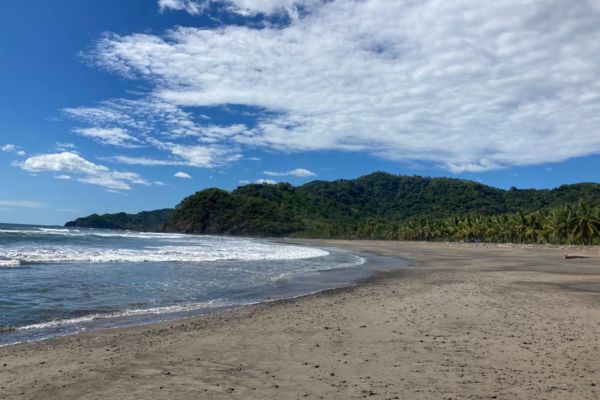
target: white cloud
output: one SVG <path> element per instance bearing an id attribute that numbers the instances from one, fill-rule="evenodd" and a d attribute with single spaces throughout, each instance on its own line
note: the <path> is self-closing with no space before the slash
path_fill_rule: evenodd
<path id="1" fill-rule="evenodd" d="M 123 155 L 118 155 L 104 158 L 107 160 L 119 163 L 132 165 L 155 166 L 184 166 L 210 168 L 226 164 L 241 159 L 242 155 L 238 153 L 236 148 L 228 148 L 221 146 L 189 145 L 170 143 L 161 143 L 157 146 L 161 149 L 169 151 L 173 158 L 163 159 L 158 159 L 146 157 L 135 157 Z"/>
<path id="2" fill-rule="evenodd" d="M 155 166 L 160 166 L 183 165 L 187 165 L 185 162 L 173 160 L 165 159 L 154 159 L 146 157 L 135 157 L 120 155 L 109 157 L 105 159 L 119 163 L 132 165 Z"/>
<path id="3" fill-rule="evenodd" d="M 99 128 L 96 127 L 92 128 L 78 128 L 73 131 L 76 133 L 85 137 L 91 138 L 101 143 L 121 147 L 139 147 L 135 144 L 140 141 L 132 136 L 124 129 L 116 127 L 110 128 Z"/>
<path id="4" fill-rule="evenodd" d="M 10 153 L 14 152 L 19 156 L 25 156 L 26 154 L 26 152 L 25 151 L 20 149 L 16 146 L 12 144 L 6 144 L 0 148 L 3 152 L 7 152 Z"/>
<path id="5" fill-rule="evenodd" d="M 103 102 L 96 107 L 69 108 L 64 110 L 66 116 L 91 124 L 90 128 L 80 128 L 76 130 L 80 134 L 91 137 L 106 143 L 122 147 L 135 147 L 148 146 L 168 153 L 167 158 L 134 157 L 126 155 L 118 155 L 106 159 L 126 164 L 151 166 L 178 165 L 206 168 L 210 168 L 232 162 L 242 158 L 238 145 L 231 142 L 235 138 L 248 135 L 248 126 L 240 124 L 222 126 L 216 125 L 202 125 L 194 121 L 192 115 L 180 107 L 156 98 L 149 97 L 137 100 L 120 99 Z M 190 139 L 197 143 L 190 145 Z M 136 132 L 134 136 L 129 132 Z"/>
<path id="6" fill-rule="evenodd" d="M 224 6 L 230 11 L 241 15 L 245 15 L 249 16 L 259 14 L 274 14 L 283 12 L 287 13 L 292 17 L 297 18 L 298 11 L 298 7 L 308 7 L 318 5 L 322 0 L 159 0 L 158 3 L 161 11 L 169 9 L 174 10 L 185 11 L 193 15 L 198 15 L 210 9 L 211 4 L 215 4 Z"/>
<path id="7" fill-rule="evenodd" d="M 205 146 L 201 145 L 191 146 L 176 144 L 167 144 L 166 146 L 170 151 L 171 153 L 184 161 L 186 165 L 197 167 L 203 167 L 207 168 L 216 166 L 240 159 L 242 155 L 235 152 L 235 149 L 231 149 L 219 146 Z"/>
<path id="8" fill-rule="evenodd" d="M 55 150 L 60 152 L 69 151 L 76 149 L 76 146 L 72 143 L 65 143 L 57 142 L 55 145 Z"/>
<path id="9" fill-rule="evenodd" d="M 70 152 L 61 152 L 63 153 L 43 154 L 30 157 L 23 162 L 16 164 L 24 170 L 37 173 L 42 172 L 69 173 L 79 176 L 78 181 L 85 183 L 102 186 L 110 189 L 119 190 L 127 190 L 131 189 L 130 184 L 148 185 L 149 183 L 137 174 L 132 172 L 115 171 L 101 165 L 95 164 L 83 158 L 76 153 Z"/>
<path id="10" fill-rule="evenodd" d="M 45 208 L 44 204 L 39 202 L 34 201 L 18 200 L 0 200 L 0 207 L 18 208 L 22 208 L 37 209 Z"/>
<path id="11" fill-rule="evenodd" d="M 92 174 L 108 172 L 109 171 L 107 167 L 95 164 L 86 160 L 77 154 L 70 152 L 62 152 L 64 153 L 45 154 L 33 156 L 24 161 L 20 166 L 27 171 L 38 172 L 50 171 L 57 172 L 67 172 L 87 174 Z"/>
<path id="12" fill-rule="evenodd" d="M 195 146 L 173 145 L 170 150 L 176 155 L 184 159 L 193 165 L 204 166 L 210 166 L 212 161 L 212 155 L 211 151 L 207 148 L 203 146 Z"/>
<path id="13" fill-rule="evenodd" d="M 260 178 L 262 179 L 258 179 L 254 182 L 257 184 L 263 184 L 274 185 L 278 183 L 277 181 L 269 179 L 264 179 Z"/>
<path id="14" fill-rule="evenodd" d="M 241 154 L 237 153 L 235 149 L 229 149 L 225 147 L 218 146 L 186 145 L 170 143 L 160 143 L 160 149 L 167 150 L 175 157 L 170 159 L 157 159 L 145 157 L 134 157 L 122 155 L 107 157 L 105 159 L 111 161 L 124 164 L 150 166 L 184 166 L 209 168 L 229 163 L 242 158 Z"/>
<path id="15" fill-rule="evenodd" d="M 507 0 L 499 4 L 472 0 L 444 1 L 342 0 L 326 2 L 285 26 L 265 24 L 258 29 L 234 25 L 213 29 L 177 28 L 162 36 L 146 34 L 108 35 L 99 42 L 92 56 L 101 67 L 148 81 L 154 85 L 153 101 L 177 115 L 171 129 L 224 147 L 251 146 L 287 152 L 296 151 L 334 150 L 367 152 L 383 158 L 405 162 L 423 161 L 438 164 L 454 172 L 477 171 L 558 161 L 600 153 L 600 9 L 590 2 L 581 0 L 566 3 L 556 0 L 547 2 Z M 232 104 L 261 110 L 258 126 L 225 136 L 204 134 L 191 113 L 182 111 L 182 107 L 212 107 Z M 231 1 L 227 4 L 235 12 L 257 13 L 272 13 L 274 1 Z M 186 9 L 206 2 L 170 1 L 162 7 Z M 200 155 L 201 166 L 208 157 Z"/>
<path id="16" fill-rule="evenodd" d="M 285 176 L 306 177 L 310 177 L 317 176 L 315 173 L 309 170 L 302 168 L 297 168 L 292 170 L 284 172 L 270 171 L 266 171 L 262 172 L 266 175 L 273 176 Z"/>
<path id="17" fill-rule="evenodd" d="M 175 177 L 183 179 L 191 179 L 192 177 L 188 174 L 180 171 L 180 172 L 175 173 L 174 176 Z"/>
<path id="18" fill-rule="evenodd" d="M 204 9 L 203 0 L 202 2 L 194 0 L 159 0 L 158 3 L 161 11 L 170 10 L 168 9 L 185 11 L 193 15 L 200 14 Z"/>
<path id="19" fill-rule="evenodd" d="M 239 179 L 238 184 L 243 185 L 251 184 L 252 183 L 266 185 L 273 185 L 278 184 L 278 182 L 274 180 L 269 179 L 265 179 L 261 178 L 262 179 L 258 179 L 253 182 L 252 182 L 248 180 L 240 180 Z"/>
<path id="20" fill-rule="evenodd" d="M 158 137 L 177 138 L 196 137 L 204 141 L 210 141 L 213 136 L 222 134 L 233 135 L 247 129 L 244 125 L 238 124 L 230 126 L 201 125 L 195 122 L 191 114 L 175 104 L 163 100 L 154 96 L 148 96 L 137 100 L 125 99 L 116 99 L 104 101 L 93 107 L 76 107 L 62 109 L 66 116 L 70 118 L 89 123 L 94 129 L 103 130 L 113 128 L 119 128 L 123 133 L 136 132 L 135 140 L 141 143 L 150 144 Z"/>
<path id="21" fill-rule="evenodd" d="M 69 175 L 63 174 L 59 174 L 61 175 L 55 175 L 54 177 L 55 179 L 64 180 L 71 180 L 71 176 Z"/>

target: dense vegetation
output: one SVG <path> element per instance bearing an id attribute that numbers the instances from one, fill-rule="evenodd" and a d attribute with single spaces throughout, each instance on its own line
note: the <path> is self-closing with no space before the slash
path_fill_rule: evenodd
<path id="1" fill-rule="evenodd" d="M 487 216 L 474 214 L 460 215 L 442 219 L 416 218 L 400 223 L 369 220 L 359 224 L 340 224 L 328 226 L 324 236 L 328 237 L 397 240 L 458 241 L 506 242 L 515 243 L 585 244 L 600 244 L 600 208 L 588 202 L 581 202 L 576 205 L 569 204 L 551 209 L 545 209 L 527 214 L 521 211 L 516 213 Z"/>
<path id="2" fill-rule="evenodd" d="M 93 214 L 87 217 L 77 219 L 66 223 L 65 227 L 78 227 L 121 230 L 130 230 L 148 232 L 153 232 L 162 231 L 165 225 L 171 218 L 173 211 L 172 209 L 163 209 L 159 210 L 142 212 L 135 214 L 120 213 L 114 214 L 105 214 L 103 215 Z"/>
<path id="3" fill-rule="evenodd" d="M 598 240 L 598 207 L 593 204 L 600 204 L 600 184 L 588 183 L 565 185 L 553 190 L 515 189 L 503 190 L 466 180 L 399 176 L 383 173 L 375 173 L 354 180 L 316 181 L 297 187 L 284 183 L 273 185 L 245 185 L 231 192 L 213 188 L 198 192 L 186 198 L 169 215 L 168 210 L 160 210 L 165 220 L 158 230 L 191 233 L 265 236 L 283 236 L 345 238 L 510 241 L 514 242 L 591 243 Z M 129 227 L 117 228 L 118 214 L 93 216 L 73 222 L 73 226 L 87 226 L 145 230 L 137 228 L 130 223 Z M 580 217 L 589 222 L 586 234 L 576 233 L 576 220 Z M 157 226 L 159 219 L 155 218 L 152 224 L 143 224 L 144 227 Z M 125 218 L 133 223 L 139 214 Z M 560 222 L 560 228 L 550 228 Z M 586 201 L 580 205 L 572 205 L 580 201 Z"/>

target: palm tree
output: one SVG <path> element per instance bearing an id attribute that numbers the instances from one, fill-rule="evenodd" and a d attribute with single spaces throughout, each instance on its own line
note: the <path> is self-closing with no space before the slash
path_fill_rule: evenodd
<path id="1" fill-rule="evenodd" d="M 590 244 L 600 236 L 600 217 L 598 214 L 598 210 L 594 209 L 590 203 L 582 200 L 578 205 L 576 212 L 570 217 L 569 224 L 571 228 L 570 235 L 571 240 L 576 243 Z"/>
<path id="2" fill-rule="evenodd" d="M 553 243 L 564 243 L 569 240 L 569 236 L 572 229 L 569 228 L 569 224 L 572 219 L 573 213 L 573 206 L 569 204 L 553 209 L 547 213 L 547 216 L 544 222 L 544 228 L 546 240 Z"/>

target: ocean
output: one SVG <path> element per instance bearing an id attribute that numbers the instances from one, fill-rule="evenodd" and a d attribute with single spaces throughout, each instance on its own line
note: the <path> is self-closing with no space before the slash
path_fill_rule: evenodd
<path id="1" fill-rule="evenodd" d="M 368 264 L 364 256 L 340 249 L 308 247 L 258 239 L 161 233 L 154 233 L 0 224 L 0 346 L 61 336 L 89 330 L 160 322 L 273 300 L 295 297 L 337 287 L 348 286 L 382 268 L 382 263 Z"/>

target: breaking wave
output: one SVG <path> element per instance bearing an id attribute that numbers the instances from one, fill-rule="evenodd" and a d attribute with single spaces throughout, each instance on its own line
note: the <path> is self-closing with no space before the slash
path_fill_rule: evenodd
<path id="1" fill-rule="evenodd" d="M 321 249 L 256 241 L 249 239 L 175 234 L 121 232 L 101 232 L 91 231 L 83 232 L 76 230 L 44 228 L 18 231 L 0 230 L 15 235 L 25 236 L 38 235 L 35 246 L 28 242 L 24 244 L 19 242 L 0 247 L 0 267 L 11 267 L 30 264 L 79 263 L 133 263 L 156 262 L 193 263 L 220 261 L 294 260 L 328 256 L 329 252 Z M 61 235 L 69 244 L 50 242 L 46 243 L 42 240 L 45 235 Z M 68 238 L 79 237 L 78 241 L 69 243 Z M 110 246 L 105 245 L 109 242 L 103 239 L 110 239 Z"/>

